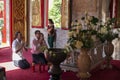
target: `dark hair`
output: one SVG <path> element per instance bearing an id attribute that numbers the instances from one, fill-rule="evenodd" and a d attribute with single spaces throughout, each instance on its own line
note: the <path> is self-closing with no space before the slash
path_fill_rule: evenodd
<path id="1" fill-rule="evenodd" d="M 52 19 L 48 19 L 51 24 L 55 24 L 54 23 Z"/>
<path id="2" fill-rule="evenodd" d="M 41 33 L 42 37 L 44 37 L 44 35 L 45 34 Z"/>
<path id="3" fill-rule="evenodd" d="M 38 32 L 41 33 L 40 30 L 36 30 L 35 33 L 36 35 Z"/>
<path id="4" fill-rule="evenodd" d="M 18 34 L 22 35 L 20 31 L 17 31 L 15 34 L 14 40 L 15 39 L 16 39 L 18 35 Z"/>

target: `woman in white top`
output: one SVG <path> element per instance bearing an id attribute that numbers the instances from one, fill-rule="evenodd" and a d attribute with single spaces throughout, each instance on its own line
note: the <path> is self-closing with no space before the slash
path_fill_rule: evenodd
<path id="1" fill-rule="evenodd" d="M 20 32 L 16 32 L 14 42 L 13 40 L 12 47 L 12 59 L 14 63 L 15 66 L 19 67 L 19 61 L 23 59 L 24 59 L 23 54 L 23 49 L 28 50 L 25 48 L 25 44 L 22 40 L 22 34 Z"/>

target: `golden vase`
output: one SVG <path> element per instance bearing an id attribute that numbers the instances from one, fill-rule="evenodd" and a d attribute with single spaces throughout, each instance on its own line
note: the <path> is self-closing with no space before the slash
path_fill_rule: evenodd
<path id="1" fill-rule="evenodd" d="M 114 49 L 114 44 L 113 46 L 112 41 L 107 41 L 105 45 L 104 44 L 104 49 L 106 57 L 105 58 L 106 62 L 106 66 L 107 68 L 111 68 L 112 66 L 110 63 L 111 59 L 112 61 L 112 56 Z"/>
<path id="2" fill-rule="evenodd" d="M 85 48 L 82 48 L 80 51 L 80 53 L 78 57 L 78 62 L 77 63 L 79 71 L 78 72 L 77 76 L 80 77 L 81 80 L 84 80 L 90 77 L 92 75 L 89 73 L 91 66 L 91 60 L 89 54 L 88 56 L 89 49 Z"/>

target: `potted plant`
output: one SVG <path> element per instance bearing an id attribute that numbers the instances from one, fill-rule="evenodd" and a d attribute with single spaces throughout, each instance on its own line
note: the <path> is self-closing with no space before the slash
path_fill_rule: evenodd
<path id="1" fill-rule="evenodd" d="M 67 44 L 67 48 L 70 48 L 68 49 L 72 48 L 73 50 L 78 49 L 80 50 L 80 53 L 78 57 L 77 64 L 79 69 L 78 73 L 78 77 L 80 77 L 82 79 L 89 78 L 91 76 L 89 72 L 89 71 L 91 67 L 91 60 L 89 55 L 88 54 L 91 48 L 92 49 L 94 46 L 95 41 L 97 41 L 97 25 L 99 20 L 97 20 L 99 19 L 93 16 L 89 16 L 86 12 L 85 16 L 82 17 L 80 21 L 76 20 L 74 21 L 76 22 L 72 22 L 71 27 L 71 28 L 68 33 L 69 36 Z"/>
<path id="2" fill-rule="evenodd" d="M 110 63 L 110 62 L 112 59 L 112 57 L 111 57 L 113 53 L 114 49 L 114 47 L 112 43 L 112 41 L 116 38 L 118 38 L 118 33 L 113 32 L 114 28 L 114 24 L 116 20 L 115 19 L 115 18 L 110 19 L 109 17 L 106 21 L 105 23 L 104 21 L 104 23 L 100 25 L 97 36 L 104 45 L 104 49 L 106 57 L 105 56 L 106 62 L 106 66 L 107 68 L 111 68 L 112 67 Z M 119 32 L 119 29 L 116 30 Z"/>
<path id="3" fill-rule="evenodd" d="M 67 49 L 71 49 L 72 47 L 72 50 L 79 49 L 80 51 L 80 55 L 78 57 L 78 64 L 77 64 L 79 69 L 78 76 L 83 79 L 91 77 L 90 76 L 89 72 L 91 65 L 91 60 L 89 54 L 88 56 L 89 51 L 95 47 L 96 47 L 96 44 L 94 43 L 98 42 L 105 43 L 107 40 L 107 43 L 110 41 L 111 41 L 116 38 L 118 34 L 114 33 L 113 34 L 113 30 L 112 32 L 114 26 L 113 25 L 115 21 L 115 19 L 114 18 L 110 19 L 107 19 L 106 22 L 103 22 L 96 17 L 95 16 L 91 16 L 86 13 L 85 12 L 85 16 L 82 17 L 80 21 L 76 20 L 71 24 L 71 28 L 68 33 L 69 36 L 67 45 Z M 107 44 L 104 44 L 105 48 L 106 56 L 107 57 L 111 58 L 110 57 L 113 51 L 113 49 L 112 45 L 110 46 L 109 44 L 110 48 L 108 46 L 106 49 L 106 46 Z M 110 59 L 106 58 L 108 59 L 107 62 L 110 63 Z M 112 47 L 112 49 L 110 49 L 111 47 Z M 106 52 L 109 51 L 109 53 Z M 111 50 L 111 54 L 110 51 Z"/>

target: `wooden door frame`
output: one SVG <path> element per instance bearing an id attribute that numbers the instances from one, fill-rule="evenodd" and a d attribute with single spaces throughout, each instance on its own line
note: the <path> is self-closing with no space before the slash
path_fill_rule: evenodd
<path id="1" fill-rule="evenodd" d="M 9 14 L 10 18 L 10 45 L 12 48 L 12 39 L 13 41 L 12 36 L 13 38 L 12 31 L 12 0 L 10 0 L 10 4 L 9 2 L 10 6 L 10 16 Z"/>
<path id="2" fill-rule="evenodd" d="M 30 22 L 29 19 L 29 10 L 28 3 L 29 5 L 28 1 L 29 2 L 28 0 L 24 0 L 26 1 L 25 4 L 26 5 L 25 8 L 25 26 L 26 24 L 25 30 L 25 34 L 26 40 L 28 43 L 29 36 L 28 38 L 29 29 L 28 25 L 29 27 L 28 23 Z M 10 45 L 12 48 L 13 35 L 14 37 L 12 27 L 13 27 L 12 18 L 13 17 L 12 14 L 12 6 L 13 8 L 12 1 L 14 0 L 10 0 Z M 28 19 L 28 20 L 27 21 L 27 19 Z"/>

